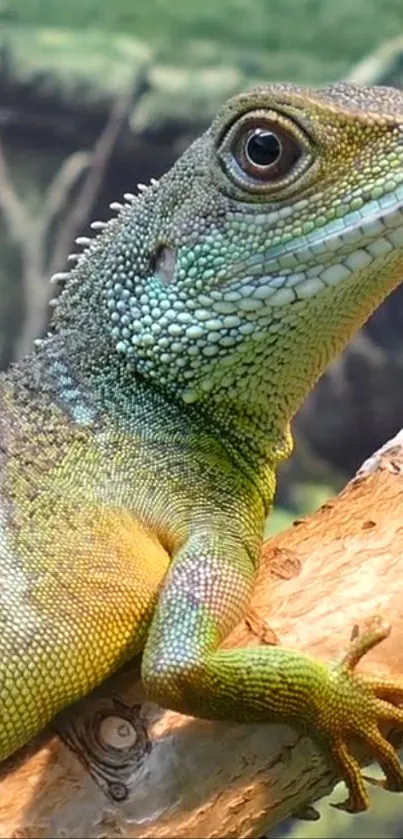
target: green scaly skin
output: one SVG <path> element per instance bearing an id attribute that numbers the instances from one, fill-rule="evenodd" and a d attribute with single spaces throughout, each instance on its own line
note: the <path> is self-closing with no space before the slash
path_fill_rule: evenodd
<path id="1" fill-rule="evenodd" d="M 362 737 L 384 768 L 389 788 L 403 789 L 403 773 L 395 752 L 379 732 L 378 723 L 387 717 L 403 725 L 403 711 L 383 699 L 387 687 L 403 698 L 403 684 L 355 676 L 355 662 L 388 632 L 380 624 L 352 644 L 345 658 L 333 666 L 282 647 L 222 650 L 219 645 L 246 610 L 255 579 L 265 521 L 274 495 L 276 465 L 291 452 L 290 419 L 321 372 L 403 275 L 403 96 L 398 91 L 342 85 L 314 91 L 283 84 L 259 88 L 228 101 L 209 129 L 160 181 L 137 197 L 133 195 L 79 257 L 58 300 L 50 335 L 0 381 L 0 477 L 0 758 L 4 759 L 40 730 L 60 709 L 89 692 L 131 656 L 144 649 L 142 675 L 148 695 L 164 706 L 203 717 L 255 721 L 287 720 L 306 725 L 328 742 L 350 790 L 349 809 L 368 806 L 360 769 L 347 750 L 346 739 L 353 734 Z"/>

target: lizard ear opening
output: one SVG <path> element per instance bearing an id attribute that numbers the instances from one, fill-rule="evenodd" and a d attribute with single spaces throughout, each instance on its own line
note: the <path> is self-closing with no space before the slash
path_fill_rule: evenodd
<path id="1" fill-rule="evenodd" d="M 174 277 L 176 262 L 176 251 L 166 244 L 159 244 L 156 250 L 153 261 L 153 269 L 156 275 L 164 285 L 170 285 L 172 282 Z"/>

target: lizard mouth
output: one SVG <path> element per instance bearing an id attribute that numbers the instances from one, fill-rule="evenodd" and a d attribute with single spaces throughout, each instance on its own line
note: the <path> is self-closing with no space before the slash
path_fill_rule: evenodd
<path id="1" fill-rule="evenodd" d="M 364 204 L 361 209 L 347 212 L 344 217 L 329 222 L 324 229 L 320 229 L 305 237 L 305 242 L 301 241 L 301 247 L 293 245 L 292 252 L 299 255 L 299 262 L 303 258 L 305 249 L 308 262 L 310 253 L 326 257 L 327 253 L 349 254 L 356 249 L 356 244 L 365 249 L 368 244 L 369 254 L 375 258 L 403 245 L 403 185 L 392 192 L 386 194 L 377 200 L 372 200 Z M 385 242 L 384 250 L 378 247 L 370 248 L 374 242 Z"/>
<path id="2" fill-rule="evenodd" d="M 371 199 L 358 210 L 354 210 L 301 238 L 272 247 L 264 254 L 257 254 L 248 261 L 246 281 L 252 298 L 258 299 L 261 305 L 275 306 L 295 302 L 317 294 L 322 290 L 336 285 L 354 274 L 369 267 L 377 260 L 387 258 L 403 248 L 403 184 L 378 199 Z"/>

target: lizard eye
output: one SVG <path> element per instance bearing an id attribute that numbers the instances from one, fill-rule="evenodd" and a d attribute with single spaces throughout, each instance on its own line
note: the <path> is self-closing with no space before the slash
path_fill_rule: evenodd
<path id="1" fill-rule="evenodd" d="M 311 143 L 299 125 L 285 115 L 271 111 L 260 110 L 244 114 L 230 126 L 225 135 L 221 137 L 218 151 L 218 155 L 221 166 L 240 189 L 260 193 L 272 192 L 290 183 L 312 163 Z"/>
<path id="2" fill-rule="evenodd" d="M 243 127 L 235 141 L 233 153 L 235 160 L 243 172 L 262 182 L 273 181 L 284 176 L 291 170 L 302 154 L 302 149 L 293 136 L 288 133 L 279 125 L 272 126 L 268 124 L 257 124 L 249 127 Z"/>
<path id="3" fill-rule="evenodd" d="M 245 155 L 248 163 L 253 167 L 271 167 L 277 163 L 282 154 L 282 146 L 280 138 L 274 133 L 264 128 L 257 127 L 251 131 L 245 142 Z"/>

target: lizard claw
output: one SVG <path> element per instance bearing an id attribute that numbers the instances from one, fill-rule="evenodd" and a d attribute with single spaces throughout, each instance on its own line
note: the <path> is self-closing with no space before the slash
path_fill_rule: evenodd
<path id="1" fill-rule="evenodd" d="M 379 724 L 388 720 L 403 728 L 403 708 L 384 698 L 393 695 L 396 702 L 403 701 L 403 680 L 385 678 L 354 673 L 355 666 L 366 653 L 389 635 L 391 627 L 376 616 L 362 634 L 354 633 L 352 640 L 346 652 L 330 669 L 330 674 L 334 684 L 337 707 L 331 701 L 319 720 L 330 738 L 330 749 L 348 789 L 348 799 L 340 804 L 331 805 L 349 812 L 358 812 L 368 809 L 369 800 L 359 763 L 351 754 L 347 748 L 346 741 L 350 736 L 358 738 L 366 744 L 375 760 L 380 764 L 385 776 L 382 786 L 392 791 L 403 791 L 403 767 L 395 750 L 379 730 Z"/>

